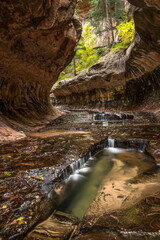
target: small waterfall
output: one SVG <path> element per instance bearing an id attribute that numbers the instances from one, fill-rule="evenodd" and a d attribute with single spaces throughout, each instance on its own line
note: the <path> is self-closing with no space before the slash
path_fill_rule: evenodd
<path id="1" fill-rule="evenodd" d="M 108 126 L 109 125 L 108 121 L 106 121 L 101 124 L 104 126 Z"/>
<path id="2" fill-rule="evenodd" d="M 63 178 L 63 180 L 67 179 L 70 175 L 75 173 L 78 169 L 80 169 L 83 164 L 90 158 L 91 158 L 91 152 L 88 154 L 89 155 L 82 158 L 77 159 L 79 160 L 73 162 L 73 163 L 70 164 L 69 168 L 65 169 L 62 170 Z M 58 175 L 56 171 L 55 170 L 55 175 L 54 175 L 55 177 L 59 176 L 59 173 Z"/>
<path id="3" fill-rule="evenodd" d="M 147 144 L 147 142 L 143 140 L 138 140 L 138 151 L 143 152 L 145 152 Z"/>
<path id="4" fill-rule="evenodd" d="M 55 168 L 54 174 L 54 178 L 57 178 L 58 176 L 57 168 L 56 170 Z"/>
<path id="5" fill-rule="evenodd" d="M 72 172 L 72 173 L 76 171 L 76 163 L 74 162 L 69 166 L 71 166 Z"/>
<path id="6" fill-rule="evenodd" d="M 104 148 L 106 148 L 108 143 L 108 140 L 105 140 L 104 144 Z"/>
<path id="7" fill-rule="evenodd" d="M 106 113 L 100 113 L 98 114 L 93 114 L 93 118 L 92 116 L 93 121 L 101 121 L 108 120 L 108 114 Z"/>
<path id="8" fill-rule="evenodd" d="M 93 157 L 92 156 L 91 152 L 89 152 L 89 158 Z"/>
<path id="9" fill-rule="evenodd" d="M 93 114 L 93 118 L 92 116 L 93 121 L 96 121 L 96 114 Z"/>
<path id="10" fill-rule="evenodd" d="M 110 148 L 114 148 L 115 146 L 115 140 L 110 138 L 108 138 L 108 147 Z"/>
<path id="11" fill-rule="evenodd" d="M 114 114 L 120 118 L 118 119 L 122 119 L 122 115 L 123 114 L 119 113 Z"/>
<path id="12" fill-rule="evenodd" d="M 126 113 L 125 115 L 124 113 L 124 119 L 129 120 L 135 119 L 133 118 L 135 117 L 131 114 Z"/>
<path id="13" fill-rule="evenodd" d="M 68 174 L 66 169 L 64 169 L 63 172 L 63 179 L 66 179 Z"/>
<path id="14" fill-rule="evenodd" d="M 101 121 L 116 120 L 130 120 L 134 119 L 134 118 L 133 114 L 125 113 L 121 114 L 123 113 L 113 113 L 103 112 L 105 113 L 101 113 L 93 114 L 92 117 L 93 121 Z"/>
<path id="15" fill-rule="evenodd" d="M 145 152 L 146 148 L 146 144 L 143 144 L 142 151 L 143 152 Z"/>
<path id="16" fill-rule="evenodd" d="M 113 150 L 114 147 L 114 153 L 117 148 L 126 149 L 133 149 L 137 150 L 141 152 L 145 152 L 146 148 L 148 144 L 148 141 L 142 140 L 135 140 L 131 139 L 125 140 L 116 140 L 109 137 L 109 138 L 102 143 L 96 144 L 93 149 L 89 152 L 83 157 L 73 161 L 70 165 L 63 169 L 61 167 L 63 166 L 59 166 L 55 168 L 52 168 L 53 175 L 52 175 L 54 179 L 63 177 L 63 180 L 66 180 L 71 175 L 78 172 L 75 172 L 80 169 L 88 160 L 95 160 L 95 157 L 91 157 L 95 154 L 94 153 L 99 151 L 99 150 L 111 148 L 113 148 L 109 150 Z"/>

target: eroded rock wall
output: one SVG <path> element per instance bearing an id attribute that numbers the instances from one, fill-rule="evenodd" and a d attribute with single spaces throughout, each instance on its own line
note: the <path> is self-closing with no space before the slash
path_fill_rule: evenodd
<path id="1" fill-rule="evenodd" d="M 6 115 L 14 117 L 19 117 L 24 116 L 28 118 L 35 118 L 52 112 L 52 108 L 49 102 L 49 93 L 51 88 L 58 78 L 59 74 L 70 62 L 74 55 L 74 49 L 81 33 L 81 25 L 79 21 L 74 15 L 76 0 L 24 0 L 20 1 L 14 0 L 9 1 L 3 0 L 0 5 L 0 55 L 1 59 L 0 64 L 0 113 Z"/>
<path id="2" fill-rule="evenodd" d="M 57 99 L 59 104 L 71 104 L 76 106 L 83 105 L 91 107 L 132 108 L 145 102 L 148 98 L 156 99 L 158 105 L 160 105 L 160 59 L 160 2 L 157 0 L 152 1 L 146 0 L 141 1 L 129 0 L 129 2 L 135 6 L 134 16 L 136 32 L 134 42 L 127 50 L 111 53 L 108 55 L 98 63 L 94 65 L 85 73 L 74 78 L 62 81 L 57 88 L 53 91 Z"/>

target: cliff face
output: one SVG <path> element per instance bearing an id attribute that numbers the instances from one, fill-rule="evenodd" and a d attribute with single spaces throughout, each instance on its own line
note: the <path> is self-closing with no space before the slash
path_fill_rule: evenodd
<path id="1" fill-rule="evenodd" d="M 79 13 L 81 14 L 82 20 L 86 20 L 87 19 L 91 9 L 91 0 L 80 0 L 78 1 L 79 9 Z"/>
<path id="2" fill-rule="evenodd" d="M 109 42 L 108 42 L 110 38 L 110 40 L 110 42 L 111 42 L 117 39 L 118 35 L 118 31 L 116 30 L 116 26 L 117 24 L 114 18 L 108 20 L 104 18 L 100 21 L 99 26 L 100 24 L 99 32 L 100 34 L 96 36 L 96 41 L 95 48 L 104 47 L 108 46 Z M 81 16 L 82 22 L 82 26 L 84 26 L 86 22 L 90 22 L 89 15 L 91 12 L 93 7 L 92 4 L 92 0 L 79 0 L 78 2 L 79 8 L 79 12 Z M 127 0 L 121 0 L 121 6 L 125 11 L 129 13 L 128 10 L 130 5 Z M 108 32 L 107 27 L 109 24 L 110 28 L 109 35 L 110 37 L 109 39 L 108 37 Z M 112 20 L 112 26 L 110 26 L 111 22 L 110 20 Z M 114 35 L 114 40 L 113 38 Z M 104 16 L 104 13 L 103 14 Z M 132 16 L 132 13 L 131 14 Z M 109 22 L 106 22 L 107 21 Z"/>
<path id="3" fill-rule="evenodd" d="M 72 79 L 62 81 L 57 88 L 53 91 L 59 103 L 67 104 L 71 104 L 76 106 L 80 105 L 84 105 L 92 107 L 132 108 L 143 103 L 145 101 L 150 98 L 159 98 L 160 88 L 160 33 L 159 35 L 160 27 L 160 4 L 158 0 L 151 1 L 147 0 L 139 1 L 133 0 L 129 0 L 130 3 L 136 6 L 134 13 L 134 16 L 136 31 L 134 42 L 129 49 L 115 53 L 111 53 L 108 55 L 98 63 L 94 65 L 84 74 L 82 74 Z"/>
<path id="4" fill-rule="evenodd" d="M 79 20 L 74 16 L 74 12 L 76 0 L 32 0 L 12 1 L 2 0 L 0 6 L 0 55 L 1 59 L 0 64 L 0 113 L 11 116 L 38 117 L 41 115 L 47 114 L 52 111 L 49 101 L 49 92 L 54 83 L 56 82 L 60 72 L 70 63 L 74 55 L 74 49 L 81 32 L 81 26 Z"/>

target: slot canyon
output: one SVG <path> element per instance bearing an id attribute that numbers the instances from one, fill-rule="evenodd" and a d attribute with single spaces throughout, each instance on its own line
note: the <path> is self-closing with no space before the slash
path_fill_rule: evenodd
<path id="1" fill-rule="evenodd" d="M 63 79 L 56 84 L 60 75 L 71 62 L 75 59 L 76 49 L 81 39 L 83 28 L 79 11 L 85 19 L 87 14 L 91 10 L 90 1 L 62 0 L 1 0 L 0 9 L 0 54 L 1 58 L 0 67 L 0 240 L 96 240 L 102 239 L 111 240 L 115 239 L 122 240 L 160 239 L 160 99 L 160 0 L 129 0 L 124 2 L 131 8 L 135 26 L 135 32 L 133 42 L 129 47 L 108 52 L 90 67 L 72 77 Z M 54 103 L 50 100 L 53 95 Z"/>

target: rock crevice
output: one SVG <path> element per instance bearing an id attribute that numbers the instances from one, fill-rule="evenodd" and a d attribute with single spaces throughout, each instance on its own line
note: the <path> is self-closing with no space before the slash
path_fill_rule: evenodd
<path id="1" fill-rule="evenodd" d="M 131 108 L 143 104 L 147 99 L 152 98 L 159 99 L 160 88 L 160 37 L 159 33 L 160 29 L 160 5 L 158 0 L 152 1 L 147 0 L 137 1 L 129 0 L 129 2 L 135 6 L 134 16 L 136 32 L 133 44 L 126 50 L 111 53 L 94 65 L 84 73 L 72 79 L 67 79 L 60 82 L 57 88 L 53 90 L 59 104 L 70 104 L 76 106 L 102 107 L 105 108 L 111 107 L 112 108 Z M 157 106 L 159 109 L 159 101 L 158 99 Z"/>

